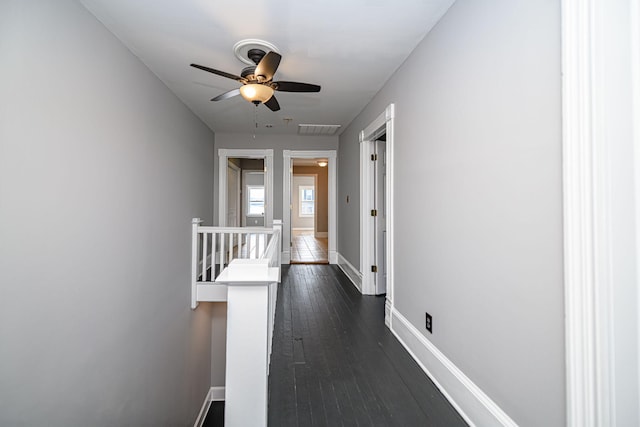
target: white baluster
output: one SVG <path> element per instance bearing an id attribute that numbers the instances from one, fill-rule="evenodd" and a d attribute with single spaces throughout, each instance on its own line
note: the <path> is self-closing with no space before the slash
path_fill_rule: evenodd
<path id="1" fill-rule="evenodd" d="M 202 282 L 206 282 L 207 280 L 207 263 L 208 241 L 208 233 L 204 232 L 202 235 Z"/>
<path id="2" fill-rule="evenodd" d="M 225 264 L 225 234 L 227 233 L 221 233 L 220 236 L 220 270 L 221 272 L 224 268 Z"/>

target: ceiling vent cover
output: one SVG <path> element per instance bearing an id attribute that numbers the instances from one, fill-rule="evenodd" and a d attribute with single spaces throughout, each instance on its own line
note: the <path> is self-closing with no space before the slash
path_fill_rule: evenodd
<path id="1" fill-rule="evenodd" d="M 342 125 L 332 125 L 310 124 L 298 124 L 298 134 L 303 135 L 334 135 L 339 129 Z"/>

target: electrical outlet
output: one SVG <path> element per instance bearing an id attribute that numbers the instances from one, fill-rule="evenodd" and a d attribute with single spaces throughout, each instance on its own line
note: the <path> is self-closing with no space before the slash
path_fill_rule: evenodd
<path id="1" fill-rule="evenodd" d="M 432 333 L 432 317 L 429 313 L 425 313 L 426 317 L 426 321 L 425 326 L 428 332 L 431 333 Z"/>

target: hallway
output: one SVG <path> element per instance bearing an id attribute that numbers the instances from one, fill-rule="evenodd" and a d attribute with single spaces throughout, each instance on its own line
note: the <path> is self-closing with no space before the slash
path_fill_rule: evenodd
<path id="1" fill-rule="evenodd" d="M 283 270 L 283 281 L 279 290 L 269 384 L 269 426 L 466 426 L 463 420 L 384 325 L 384 297 L 362 297 L 336 265 L 293 265 Z"/>

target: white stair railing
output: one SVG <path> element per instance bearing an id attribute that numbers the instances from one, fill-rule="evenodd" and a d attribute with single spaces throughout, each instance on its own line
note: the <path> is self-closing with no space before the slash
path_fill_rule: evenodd
<path id="1" fill-rule="evenodd" d="M 191 283 L 192 289 L 191 308 L 195 309 L 200 301 L 226 301 L 226 288 L 213 286 L 216 278 L 230 262 L 236 259 L 260 259 L 264 257 L 270 239 L 274 233 L 275 228 L 250 227 L 224 227 L 202 226 L 202 220 L 196 217 L 192 221 L 192 278 Z"/>
<path id="2" fill-rule="evenodd" d="M 267 427 L 268 378 L 277 296 L 277 286 L 281 279 L 282 221 L 274 220 L 274 229 L 260 228 L 236 228 L 202 227 L 200 219 L 193 219 L 192 308 L 197 306 L 198 301 L 213 301 L 208 298 L 207 289 L 226 288 L 227 314 L 226 376 L 225 385 L 225 427 Z M 238 243 L 234 245 L 233 235 Z"/>

